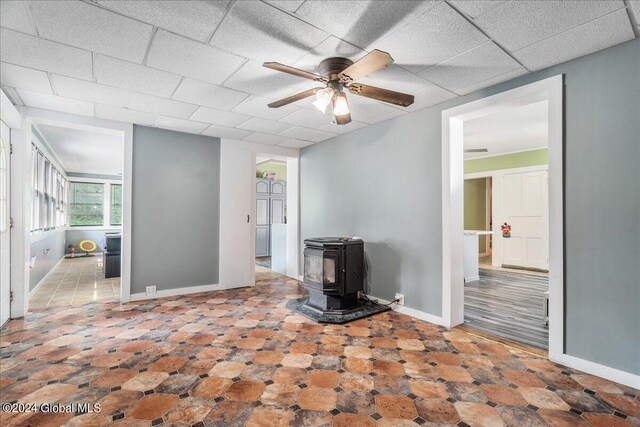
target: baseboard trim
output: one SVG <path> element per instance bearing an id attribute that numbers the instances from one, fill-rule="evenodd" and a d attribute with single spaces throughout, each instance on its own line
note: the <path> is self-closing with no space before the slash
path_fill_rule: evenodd
<path id="1" fill-rule="evenodd" d="M 396 305 L 391 308 L 397 312 L 403 314 L 431 323 L 447 327 L 442 317 L 433 315 L 416 309 L 405 306 Z M 371 299 L 375 299 L 379 302 L 383 304 L 389 304 L 392 302 L 382 298 L 370 295 L 366 296 Z"/>
<path id="2" fill-rule="evenodd" d="M 60 264 L 65 258 L 64 254 L 56 263 L 47 273 L 38 283 L 34 288 L 33 290 L 29 291 L 29 298 L 30 298 L 35 294 L 38 289 L 52 273 Z"/>
<path id="3" fill-rule="evenodd" d="M 550 357 L 551 361 L 565 365 L 571 368 L 577 369 L 593 375 L 595 375 L 633 388 L 640 389 L 640 375 L 636 375 L 631 373 L 590 361 L 566 354 L 563 354 L 558 357 Z"/>
<path id="4" fill-rule="evenodd" d="M 209 285 L 204 285 L 170 289 L 157 291 L 156 295 L 146 295 L 146 293 L 141 293 L 131 294 L 130 301 L 135 301 L 148 300 L 166 297 L 177 296 L 191 294 L 196 293 L 207 292 L 221 289 L 219 284 L 211 284 Z"/>
<path id="5" fill-rule="evenodd" d="M 297 280 L 301 282 L 305 281 L 304 280 L 304 276 L 298 276 L 298 279 Z"/>
<path id="6" fill-rule="evenodd" d="M 478 275 L 475 276 L 467 278 L 464 278 L 464 283 L 470 283 L 475 281 L 479 281 L 480 280 L 480 276 Z"/>

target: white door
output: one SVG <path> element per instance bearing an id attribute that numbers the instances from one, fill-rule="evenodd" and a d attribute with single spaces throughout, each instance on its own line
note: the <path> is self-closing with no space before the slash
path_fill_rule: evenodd
<path id="1" fill-rule="evenodd" d="M 503 174 L 502 193 L 502 218 L 496 218 L 498 229 L 505 222 L 511 226 L 511 238 L 498 237 L 502 242 L 502 263 L 508 265 L 548 269 L 549 238 L 548 187 L 548 170 L 517 173 L 507 173 Z"/>
<path id="2" fill-rule="evenodd" d="M 0 326 L 4 324 L 10 317 L 10 244 L 9 205 L 9 194 L 10 140 L 10 132 L 8 127 L 2 122 L 0 122 Z"/>
<path id="3" fill-rule="evenodd" d="M 220 250 L 219 284 L 222 289 L 251 286 L 255 285 L 255 260 L 254 256 L 255 222 L 254 216 L 255 188 L 255 154 L 250 150 L 234 147 L 234 141 L 222 140 L 221 144 L 220 191 Z"/>

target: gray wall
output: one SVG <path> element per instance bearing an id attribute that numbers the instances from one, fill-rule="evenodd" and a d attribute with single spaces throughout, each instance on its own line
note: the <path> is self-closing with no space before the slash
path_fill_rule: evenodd
<path id="1" fill-rule="evenodd" d="M 131 294 L 144 293 L 146 286 L 155 285 L 158 291 L 177 288 L 218 283 L 219 245 L 219 225 L 220 139 L 140 126 L 134 126 L 133 139 L 132 227 Z"/>
<path id="2" fill-rule="evenodd" d="M 465 97 L 352 132 L 304 149 L 301 153 L 301 238 L 326 235 L 358 235 L 365 238 L 369 272 L 370 293 L 388 299 L 402 291 L 408 306 L 439 316 L 442 312 L 441 265 L 441 111 L 452 107 L 559 74 L 565 74 L 565 344 L 567 354 L 640 375 L 640 207 L 640 40 L 636 39 L 614 47 L 474 93 Z"/>
<path id="3" fill-rule="evenodd" d="M 64 255 L 66 246 L 65 241 L 65 231 L 61 229 L 45 232 L 47 234 L 41 239 L 32 241 L 30 245 L 30 257 L 36 256 L 36 260 L 34 266 L 30 269 L 29 290 L 33 290 L 38 284 L 53 268 Z M 45 252 L 49 250 L 48 254 Z"/>

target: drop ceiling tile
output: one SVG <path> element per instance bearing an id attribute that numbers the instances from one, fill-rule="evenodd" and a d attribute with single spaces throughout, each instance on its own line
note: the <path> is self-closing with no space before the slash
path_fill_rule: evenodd
<path id="1" fill-rule="evenodd" d="M 261 61 L 277 61 L 287 63 L 291 63 L 303 56 L 306 52 L 324 40 L 328 34 L 266 3 L 254 1 L 240 1 L 235 3 L 223 21 L 217 29 L 212 39 L 211 44 L 254 60 Z"/>
<path id="2" fill-rule="evenodd" d="M 638 28 L 640 29 L 640 0 L 632 0 L 628 2 L 628 6 L 631 12 L 634 17 Z"/>
<path id="3" fill-rule="evenodd" d="M 198 105 L 189 104 L 174 100 L 138 93 L 134 95 L 131 105 L 131 109 L 178 118 L 187 119 L 198 109 Z"/>
<path id="4" fill-rule="evenodd" d="M 229 127 L 235 127 L 245 122 L 252 117 L 245 115 L 232 112 L 203 107 L 199 107 L 198 110 L 189 118 L 192 120 Z"/>
<path id="5" fill-rule="evenodd" d="M 323 113 L 317 109 L 312 110 L 310 109 L 302 108 L 283 118 L 279 121 L 295 125 L 317 129 L 330 124 L 334 119 L 334 115 L 327 113 Z M 331 110 L 329 107 L 328 112 Z"/>
<path id="6" fill-rule="evenodd" d="M 142 63 L 152 31 L 152 26 L 103 9 L 97 6 L 82 2 L 60 1 L 33 2 L 30 7 L 39 35 L 45 38 L 129 61 Z"/>
<path id="7" fill-rule="evenodd" d="M 91 82 L 53 74 L 52 79 L 53 85 L 58 95 L 69 98 L 81 100 L 96 103 L 122 107 L 128 107 L 134 94 L 130 91 Z"/>
<path id="8" fill-rule="evenodd" d="M 14 105 L 24 105 L 17 93 L 16 89 L 10 87 L 2 86 L 2 88 Z"/>
<path id="9" fill-rule="evenodd" d="M 489 40 L 483 34 L 447 4 L 441 3 L 394 33 L 377 44 L 377 48 L 390 53 L 396 64 L 413 72 L 417 72 L 427 68 L 475 47 Z"/>
<path id="10" fill-rule="evenodd" d="M 240 140 L 247 136 L 249 136 L 252 132 L 240 129 L 222 126 L 212 124 L 204 131 L 201 133 L 204 135 L 222 138 L 227 138 L 236 140 Z"/>
<path id="11" fill-rule="evenodd" d="M 0 57 L 2 61 L 40 70 L 49 71 L 59 74 L 86 79 L 92 79 L 92 56 L 90 52 L 10 30 L 2 28 L 0 32 Z"/>
<path id="12" fill-rule="evenodd" d="M 339 134 L 326 132 L 325 133 L 324 135 L 321 135 L 313 139 L 312 142 L 316 143 L 324 141 L 332 138 L 337 136 Z"/>
<path id="13" fill-rule="evenodd" d="M 514 56 L 528 68 L 532 70 L 538 70 L 616 45 L 634 38 L 634 34 L 626 10 L 621 10 L 584 25 L 536 44 L 514 52 Z"/>
<path id="14" fill-rule="evenodd" d="M 18 89 L 17 91 L 20 97 L 27 106 L 37 108 L 68 113 L 89 116 L 93 116 L 94 112 L 94 104 L 88 102 L 65 98 L 58 96 L 25 90 Z"/>
<path id="15" fill-rule="evenodd" d="M 292 13 L 296 11 L 306 0 L 264 0 L 265 2 L 270 4 L 282 10 L 287 11 Z"/>
<path id="16" fill-rule="evenodd" d="M 39 92 L 53 94 L 47 74 L 44 72 L 7 63 L 2 62 L 0 65 L 0 82 L 2 85 Z"/>
<path id="17" fill-rule="evenodd" d="M 19 31 L 32 34 L 36 34 L 34 26 L 29 16 L 28 3 L 21 1 L 0 1 L 0 27 L 8 28 Z"/>
<path id="18" fill-rule="evenodd" d="M 281 146 L 283 146 L 291 148 L 303 148 L 314 144 L 313 142 L 300 140 L 296 139 L 289 139 L 285 141 L 278 144 L 276 145 Z"/>
<path id="19" fill-rule="evenodd" d="M 455 93 L 462 96 L 479 90 L 485 88 L 510 80 L 528 73 L 529 71 L 522 67 L 509 72 L 478 82 L 466 87 L 460 88 L 455 90 Z"/>
<path id="20" fill-rule="evenodd" d="M 394 113 L 396 109 L 388 104 L 379 101 L 375 101 L 367 98 L 359 97 L 356 95 L 349 96 L 349 102 L 352 119 L 354 120 L 368 123 L 372 123 L 377 117 Z"/>
<path id="21" fill-rule="evenodd" d="M 611 1 L 513 1 L 501 7 L 494 9 L 474 21 L 497 42 L 507 49 L 512 52 L 571 29 L 603 16 L 616 10 L 624 8 L 623 0 Z"/>
<path id="22" fill-rule="evenodd" d="M 146 62 L 148 66 L 208 82 L 216 84 L 220 84 L 237 70 L 245 62 L 244 58 L 225 52 L 214 47 L 196 42 L 160 29 L 154 39 Z"/>
<path id="23" fill-rule="evenodd" d="M 375 48 L 376 42 L 433 7 L 439 1 L 419 1 L 415 0 L 401 1 L 307 1 L 294 13 L 304 20 L 336 36 L 361 48 Z"/>
<path id="24" fill-rule="evenodd" d="M 251 95 L 233 109 L 233 112 L 239 113 L 251 116 L 263 118 L 271 120 L 278 120 L 290 114 L 299 109 L 299 107 L 291 104 L 276 108 L 269 108 L 267 105 L 275 100 L 254 95 Z"/>
<path id="25" fill-rule="evenodd" d="M 201 41 L 206 42 L 224 16 L 229 1 L 193 1 L 189 0 L 173 1 L 143 1 L 139 0 L 129 1 L 100 0 L 98 3 L 108 8 L 123 14 L 171 31 Z"/>
<path id="26" fill-rule="evenodd" d="M 511 71 L 522 68 L 517 62 L 501 49 L 492 42 L 488 42 L 482 45 L 423 71 L 419 74 L 423 77 L 450 91 L 454 91 Z"/>
<path id="27" fill-rule="evenodd" d="M 145 126 L 154 126 L 157 118 L 157 115 L 149 113 L 136 111 L 130 109 L 97 104 L 96 107 L 96 117 L 104 119 L 137 124 Z"/>
<path id="28" fill-rule="evenodd" d="M 186 78 L 174 94 L 173 98 L 181 101 L 210 107 L 227 111 L 232 109 L 249 95 L 245 93 L 239 92 L 231 89 L 203 82 Z"/>
<path id="29" fill-rule="evenodd" d="M 390 65 L 390 66 L 357 81 L 361 83 L 382 88 L 410 94 L 417 90 L 430 84 L 430 82 L 396 65 Z"/>
<path id="30" fill-rule="evenodd" d="M 405 109 L 405 110 L 410 112 L 419 110 L 448 101 L 457 97 L 456 94 L 450 92 L 436 85 L 430 85 L 419 90 L 414 93 L 415 100 L 413 104 Z"/>
<path id="31" fill-rule="evenodd" d="M 181 80 L 181 76 L 154 69 L 152 68 L 119 60 L 101 55 L 96 55 L 95 70 L 97 82 L 148 94 L 167 98 L 171 96 Z"/>
<path id="32" fill-rule="evenodd" d="M 368 124 L 360 122 L 355 121 L 351 121 L 351 122 L 345 125 L 339 125 L 331 123 L 324 126 L 319 129 L 321 130 L 337 134 L 344 134 L 367 126 Z"/>
<path id="33" fill-rule="evenodd" d="M 244 141 L 246 141 L 258 143 L 275 145 L 284 141 L 288 139 L 286 137 L 262 133 L 258 132 L 255 132 L 250 135 L 244 138 Z"/>
<path id="34" fill-rule="evenodd" d="M 286 130 L 280 133 L 280 135 L 289 138 L 299 139 L 311 141 L 315 141 L 316 139 L 333 136 L 333 134 L 329 132 L 297 126 Z"/>
<path id="35" fill-rule="evenodd" d="M 188 120 L 181 119 L 172 117 L 160 116 L 156 121 L 156 126 L 160 128 L 172 130 L 180 132 L 199 134 L 209 127 L 209 124 Z"/>
<path id="36" fill-rule="evenodd" d="M 238 126 L 238 128 L 249 130 L 256 132 L 271 134 L 277 134 L 283 131 L 292 127 L 291 124 L 259 118 L 254 117 L 245 122 Z"/>
<path id="37" fill-rule="evenodd" d="M 316 82 L 291 75 L 263 67 L 262 64 L 254 61 L 248 61 L 230 78 L 224 84 L 224 86 L 257 95 L 274 99 L 279 99 L 319 85 Z"/>
<path id="38" fill-rule="evenodd" d="M 376 118 L 369 119 L 369 124 L 373 124 L 391 119 L 397 117 L 404 115 L 408 113 L 408 111 L 395 109 L 397 110 L 378 116 L 374 117 Z"/>
<path id="39" fill-rule="evenodd" d="M 319 73 L 318 66 L 320 62 L 327 58 L 334 57 L 341 57 L 348 58 L 355 62 L 367 53 L 367 52 L 349 43 L 334 36 L 329 36 L 328 38 L 305 54 L 305 55 L 293 64 L 292 66 L 316 73 Z"/>
<path id="40" fill-rule="evenodd" d="M 475 19 L 481 15 L 490 11 L 508 2 L 507 1 L 497 0 L 452 0 L 448 1 L 461 11 L 466 14 L 471 18 Z"/>

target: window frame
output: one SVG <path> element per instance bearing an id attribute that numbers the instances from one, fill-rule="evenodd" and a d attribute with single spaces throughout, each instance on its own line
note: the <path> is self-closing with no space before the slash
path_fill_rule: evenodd
<path id="1" fill-rule="evenodd" d="M 66 206 L 67 204 L 66 215 L 66 228 L 76 230 L 118 230 L 122 229 L 123 225 L 111 225 L 111 184 L 123 185 L 122 180 L 90 178 L 69 176 L 66 183 L 67 187 L 66 192 L 67 196 Z M 72 183 L 81 183 L 104 184 L 103 199 L 103 225 L 71 225 L 70 216 L 70 194 Z"/>

